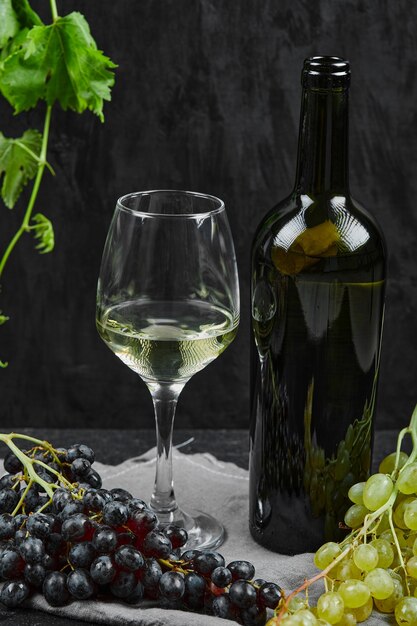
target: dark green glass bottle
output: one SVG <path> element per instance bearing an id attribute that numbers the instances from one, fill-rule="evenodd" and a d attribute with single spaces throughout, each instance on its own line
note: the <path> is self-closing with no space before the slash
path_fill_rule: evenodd
<path id="1" fill-rule="evenodd" d="M 346 493 L 352 484 L 366 479 L 370 469 L 374 414 L 382 332 L 386 267 L 384 239 L 374 220 L 350 195 L 348 176 L 348 93 L 350 77 L 349 62 L 336 57 L 313 57 L 305 61 L 302 76 L 303 90 L 296 180 L 293 192 L 268 213 L 258 228 L 253 242 L 251 296 L 253 340 L 251 363 L 250 496 L 250 528 L 252 535 L 259 543 L 272 550 L 289 554 L 316 550 L 324 541 L 340 539 L 345 533 L 340 524 L 349 505 Z"/>

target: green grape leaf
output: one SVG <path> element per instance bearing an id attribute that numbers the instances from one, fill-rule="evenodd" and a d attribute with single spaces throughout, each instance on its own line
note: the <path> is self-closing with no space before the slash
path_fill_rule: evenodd
<path id="1" fill-rule="evenodd" d="M 4 315 L 0 310 L 0 325 L 1 325 L 5 323 L 9 320 L 9 317 Z"/>
<path id="2" fill-rule="evenodd" d="M 11 0 L 12 6 L 19 22 L 21 28 L 30 28 L 36 25 L 42 25 L 43 23 L 39 16 L 31 7 L 28 0 Z"/>
<path id="3" fill-rule="evenodd" d="M 47 26 L 35 26 L 29 30 L 21 48 L 5 59 L 0 67 L 0 90 L 14 108 L 16 113 L 29 109 L 35 106 L 39 99 L 43 99 L 51 106 L 58 100 L 64 110 L 69 109 L 81 113 L 88 108 L 103 121 L 103 100 L 110 100 L 110 90 L 114 83 L 114 74 L 111 70 L 117 66 L 97 48 L 85 18 L 77 11 L 58 19 L 52 24 Z"/>
<path id="4" fill-rule="evenodd" d="M 13 6 L 12 0 L 0 0 L 0 49 L 4 47 L 10 39 L 12 39 L 18 32 L 20 28 L 18 18 L 14 9 Z"/>
<path id="5" fill-rule="evenodd" d="M 40 213 L 38 213 L 33 216 L 32 221 L 35 223 L 30 226 L 30 229 L 34 231 L 35 235 L 34 234 L 35 238 L 39 240 L 39 242 L 36 246 L 36 249 L 42 254 L 48 253 L 52 251 L 54 247 L 54 232 L 52 224 L 48 218 Z"/>
<path id="6" fill-rule="evenodd" d="M 36 130 L 31 129 L 24 132 L 24 134 L 19 139 L 7 138 L 0 132 L 0 180 L 4 173 L 1 195 L 5 203 L 8 208 L 13 208 L 25 184 L 36 175 L 38 167 L 38 159 L 41 147 L 42 139 L 42 135 Z"/>
<path id="7" fill-rule="evenodd" d="M 8 367 L 8 362 L 4 362 L 0 360 L 0 368 L 4 368 L 3 369 Z"/>

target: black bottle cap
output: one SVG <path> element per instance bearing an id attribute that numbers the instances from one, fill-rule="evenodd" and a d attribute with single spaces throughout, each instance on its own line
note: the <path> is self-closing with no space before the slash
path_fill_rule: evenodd
<path id="1" fill-rule="evenodd" d="M 318 89 L 333 89 L 348 88 L 350 83 L 350 66 L 349 61 L 339 57 L 331 56 L 316 56 L 305 59 L 302 74 L 302 83 L 303 87 Z"/>

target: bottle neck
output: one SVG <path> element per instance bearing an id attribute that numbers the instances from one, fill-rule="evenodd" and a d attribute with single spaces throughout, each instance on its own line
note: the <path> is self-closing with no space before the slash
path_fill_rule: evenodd
<path id="1" fill-rule="evenodd" d="M 295 190 L 297 194 L 305 194 L 315 196 L 325 193 L 333 193 L 337 195 L 346 195 L 348 191 L 348 89 L 344 88 L 323 90 L 319 89 L 304 88 L 303 92 Z"/>

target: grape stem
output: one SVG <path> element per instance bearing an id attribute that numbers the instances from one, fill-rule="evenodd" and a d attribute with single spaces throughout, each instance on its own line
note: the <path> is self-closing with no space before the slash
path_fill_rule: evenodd
<path id="1" fill-rule="evenodd" d="M 301 592 L 305 590 L 307 591 L 312 584 L 322 579 L 326 579 L 328 573 L 341 561 L 348 555 L 353 546 L 349 546 L 337 556 L 335 560 L 326 568 L 311 578 L 305 580 L 303 584 L 286 597 L 284 597 L 279 606 L 279 612 L 275 620 L 276 625 L 280 624 L 282 620 L 285 616 L 288 610 L 289 605 L 292 599 Z"/>

